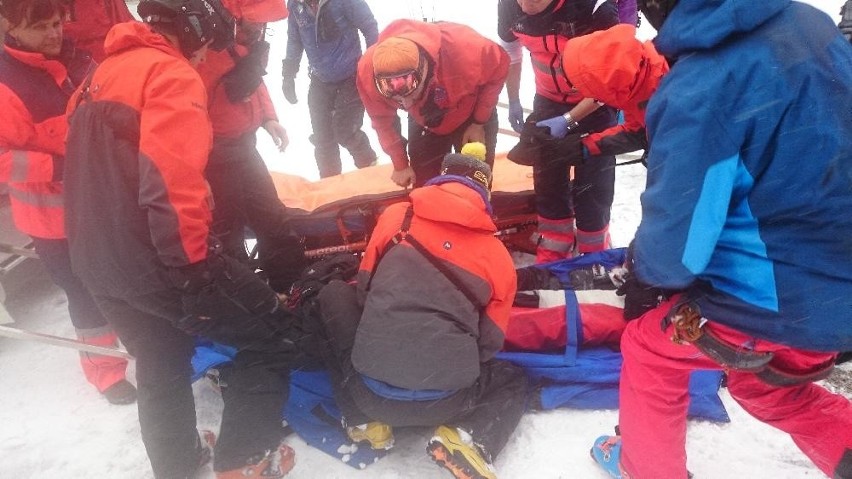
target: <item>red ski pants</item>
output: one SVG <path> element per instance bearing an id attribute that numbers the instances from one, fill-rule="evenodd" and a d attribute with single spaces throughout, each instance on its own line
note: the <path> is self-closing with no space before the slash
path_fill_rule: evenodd
<path id="1" fill-rule="evenodd" d="M 619 421 L 622 438 L 622 464 L 633 479 L 683 479 L 687 477 L 685 446 L 689 373 L 695 369 L 720 369 L 719 365 L 701 353 L 695 346 L 688 344 L 679 345 L 671 341 L 672 325 L 661 331 L 661 321 L 677 301 L 677 296 L 628 325 L 622 337 L 621 346 L 624 359 L 620 384 L 620 408 Z M 852 449 L 852 402 L 810 382 L 785 388 L 769 385 L 750 373 L 729 370 L 727 385 L 731 396 L 752 416 L 789 434 L 797 445 L 823 472 L 832 477 L 845 452 Z M 753 338 L 716 323 L 709 323 L 704 327 L 709 327 L 720 339 L 758 351 L 774 352 L 773 365 L 791 373 L 807 373 L 833 359 L 834 354 L 801 350 Z"/>

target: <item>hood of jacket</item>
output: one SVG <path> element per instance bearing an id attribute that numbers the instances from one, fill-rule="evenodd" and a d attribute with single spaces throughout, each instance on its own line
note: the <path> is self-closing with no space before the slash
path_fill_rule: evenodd
<path id="1" fill-rule="evenodd" d="M 455 224 L 470 229 L 492 234 L 496 231 L 496 227 L 491 216 L 487 213 L 485 201 L 479 192 L 470 187 L 458 182 L 449 182 L 440 184 L 426 186 L 415 189 L 409 194 L 416 215 L 432 221 Z"/>
<path id="2" fill-rule="evenodd" d="M 574 38 L 567 42 L 563 54 L 563 68 L 571 84 L 585 96 L 593 98 L 615 107 L 622 108 L 639 95 L 644 94 L 648 78 L 655 75 L 662 75 L 668 68 L 665 58 L 656 51 L 650 42 L 641 42 L 635 38 L 635 29 L 632 25 L 620 24 L 609 29 Z"/>
<path id="3" fill-rule="evenodd" d="M 724 42 L 729 38 L 743 32 L 751 31 L 777 14 L 789 5 L 792 0 L 712 0 L 680 0 L 676 7 L 667 18 L 654 41 L 658 51 L 667 57 L 676 57 L 690 51 L 712 48 Z"/>
<path id="4" fill-rule="evenodd" d="M 163 36 L 151 30 L 150 26 L 144 23 L 134 21 L 115 25 L 108 33 L 104 44 L 104 48 L 107 55 L 114 55 L 126 50 L 138 48 L 153 48 L 177 57 L 185 58 L 177 47 L 171 43 Z"/>

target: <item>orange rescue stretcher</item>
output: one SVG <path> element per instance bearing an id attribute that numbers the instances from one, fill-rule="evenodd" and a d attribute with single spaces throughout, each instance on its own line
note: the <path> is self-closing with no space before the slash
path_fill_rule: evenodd
<path id="1" fill-rule="evenodd" d="M 297 176 L 271 172 L 280 199 L 291 212 L 291 224 L 293 231 L 305 240 L 306 256 L 316 258 L 339 252 L 359 252 L 364 250 L 378 215 L 390 204 L 407 200 L 409 189 L 402 189 L 391 181 L 392 165 L 386 164 L 366 168 L 312 182 Z M 515 164 L 506 158 L 506 154 L 498 154 L 495 160 L 492 195 L 492 204 L 498 236 L 511 251 L 534 253 L 535 247 L 530 238 L 537 225 L 534 198 L 532 168 Z"/>

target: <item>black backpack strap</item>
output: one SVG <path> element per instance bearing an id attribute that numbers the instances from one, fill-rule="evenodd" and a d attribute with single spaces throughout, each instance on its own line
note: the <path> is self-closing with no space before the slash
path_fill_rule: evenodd
<path id="1" fill-rule="evenodd" d="M 400 230 L 387 242 L 372 267 L 368 281 L 367 280 L 366 290 L 369 291 L 371 283 L 379 264 L 382 259 L 392 247 L 399 243 L 408 233 L 413 216 L 413 206 L 409 204 L 400 227 Z"/>
<path id="2" fill-rule="evenodd" d="M 97 69 L 97 67 L 90 69 L 90 70 L 85 80 L 80 89 L 80 93 L 77 98 L 72 113 L 78 108 L 83 101 L 88 101 L 91 99 L 90 88 L 95 73 Z"/>
<path id="3" fill-rule="evenodd" d="M 455 272 L 433 254 L 414 237 L 408 231 L 410 227 L 413 216 L 413 206 L 409 205 L 404 217 L 399 231 L 388 241 L 379 257 L 374 264 L 366 288 L 369 291 L 371 283 L 380 261 L 387 253 L 392 248 L 403 241 L 407 241 L 412 247 L 419 252 L 461 292 L 462 292 L 469 301 L 479 309 L 483 307 L 477 297 Z"/>

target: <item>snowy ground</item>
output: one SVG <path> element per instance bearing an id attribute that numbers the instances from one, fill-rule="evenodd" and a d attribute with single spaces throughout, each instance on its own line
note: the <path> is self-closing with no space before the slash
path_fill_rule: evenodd
<path id="1" fill-rule="evenodd" d="M 75 351 L 0 338 L 0 478 L 111 478 L 144 479 L 152 477 L 139 432 L 135 407 L 110 405 L 86 383 L 78 367 Z M 700 479 L 734 477 L 788 479 L 824 477 L 785 435 L 752 419 L 722 390 L 721 394 L 733 421 L 726 425 L 697 422 L 689 424 L 689 469 Z M 500 477 L 514 479 L 605 478 L 588 457 L 589 446 L 598 435 L 610 432 L 618 417 L 615 411 L 560 410 L 530 414 L 523 418 L 514 435 L 495 463 Z M 297 465 L 290 476 L 297 478 L 429 478 L 450 477 L 427 458 L 423 448 L 432 431 L 425 429 L 397 430 L 397 444 L 392 454 L 363 471 L 354 470 L 291 436 L 289 442 L 297 452 Z M 285 103 L 281 95 L 277 61 L 283 54 L 286 36 L 286 25 L 273 25 L 269 36 L 274 48 L 267 81 L 292 142 L 284 155 L 280 155 L 262 132 L 259 145 L 271 169 L 316 178 L 305 103 L 307 82 L 304 66 L 297 87 L 302 100 L 296 107 Z M 64 295 L 38 273 L 38 264 L 29 264 L 16 273 L 22 282 L 9 288 L 8 307 L 20 328 L 62 336 L 73 337 Z M 612 231 L 615 245 L 627 245 L 639 221 L 638 197 L 644 185 L 644 168 L 636 165 L 618 169 Z M 482 0 L 455 1 L 423 1 L 425 17 L 467 23 L 493 38 L 494 2 Z M 199 426 L 216 429 L 221 401 L 206 382 L 196 383 Z M 369 1 L 382 27 L 393 17 L 421 17 L 420 1 Z M 847 366 L 832 379 L 849 395 L 852 367 Z M 841 0 L 809 1 L 837 18 Z M 531 81 L 525 77 L 525 106 L 531 105 Z M 512 145 L 509 137 L 500 140 L 504 149 Z M 344 169 L 352 169 L 351 160 L 344 160 Z M 214 477 L 208 470 L 201 477 Z M 129 374 L 133 381 L 132 363 Z"/>

